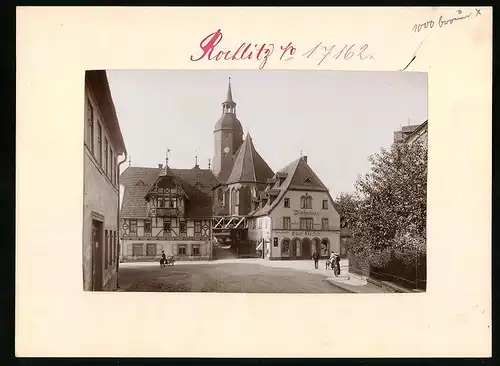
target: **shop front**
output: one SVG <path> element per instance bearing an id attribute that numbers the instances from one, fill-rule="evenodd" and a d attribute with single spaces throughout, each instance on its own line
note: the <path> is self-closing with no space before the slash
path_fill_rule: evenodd
<path id="1" fill-rule="evenodd" d="M 322 258 L 329 257 L 329 253 L 333 250 L 339 252 L 340 250 L 340 238 L 339 231 L 299 231 L 277 230 L 272 230 L 273 242 L 271 259 L 288 259 L 292 260 L 307 259 L 311 259 L 313 253 L 318 249 Z"/>

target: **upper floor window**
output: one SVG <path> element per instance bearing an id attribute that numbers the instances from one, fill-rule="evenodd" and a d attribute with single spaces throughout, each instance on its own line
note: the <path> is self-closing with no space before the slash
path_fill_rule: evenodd
<path id="1" fill-rule="evenodd" d="M 114 163 L 113 165 L 114 159 L 114 153 L 111 147 L 110 150 L 110 178 L 111 182 L 113 182 L 114 176 Z"/>
<path id="2" fill-rule="evenodd" d="M 195 221 L 194 226 L 194 232 L 197 233 L 201 233 L 201 221 Z"/>
<path id="3" fill-rule="evenodd" d="M 186 233 L 187 231 L 187 225 L 185 221 L 180 221 L 179 224 L 179 229 L 181 233 Z"/>
<path id="4" fill-rule="evenodd" d="M 144 229 L 145 233 L 151 233 L 151 221 L 147 220 L 145 220 L 144 225 Z"/>
<path id="5" fill-rule="evenodd" d="M 312 197 L 307 195 L 305 196 L 301 196 L 300 201 L 300 205 L 301 209 L 312 209 Z"/>
<path id="6" fill-rule="evenodd" d="M 133 233 L 134 235 L 137 234 L 137 220 L 135 219 L 131 219 L 130 222 L 130 232 L 131 236 Z"/>
<path id="7" fill-rule="evenodd" d="M 313 219 L 311 218 L 300 218 L 300 229 L 303 230 L 312 230 L 313 228 Z"/>
<path id="8" fill-rule="evenodd" d="M 283 217 L 283 228 L 284 230 L 288 230 L 291 229 L 291 218 L 289 217 Z"/>
<path id="9" fill-rule="evenodd" d="M 87 98 L 87 133 L 85 142 L 92 153 L 94 154 L 94 109 L 89 98 Z"/>
<path id="10" fill-rule="evenodd" d="M 104 156 L 105 168 L 104 166 L 105 174 L 107 175 L 109 174 L 109 170 L 108 163 L 109 163 L 108 158 L 108 152 L 109 144 L 107 138 L 105 138 L 104 151 Z"/>
<path id="11" fill-rule="evenodd" d="M 102 127 L 100 123 L 101 122 L 98 122 L 98 126 L 97 145 L 97 157 L 99 165 L 102 165 Z"/>
<path id="12" fill-rule="evenodd" d="M 290 206 L 290 198 L 284 198 L 284 206 L 285 208 L 289 208 Z"/>
<path id="13" fill-rule="evenodd" d="M 329 228 L 329 222 L 328 218 L 322 218 L 321 224 L 322 226 L 322 230 L 328 230 Z"/>
<path id="14" fill-rule="evenodd" d="M 169 221 L 164 221 L 163 226 L 163 230 L 165 235 L 169 235 L 171 230 L 171 222 Z"/>
<path id="15" fill-rule="evenodd" d="M 323 200 L 322 203 L 322 209 L 328 209 L 328 200 Z"/>

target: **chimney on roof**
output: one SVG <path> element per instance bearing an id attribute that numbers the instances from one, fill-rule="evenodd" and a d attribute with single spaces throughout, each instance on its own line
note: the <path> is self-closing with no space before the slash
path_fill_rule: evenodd
<path id="1" fill-rule="evenodd" d="M 158 164 L 158 168 L 161 169 L 163 168 L 163 164 Z"/>
<path id="2" fill-rule="evenodd" d="M 306 159 L 308 158 L 307 155 L 303 155 L 305 156 L 302 156 L 302 159 L 307 163 L 308 160 Z"/>

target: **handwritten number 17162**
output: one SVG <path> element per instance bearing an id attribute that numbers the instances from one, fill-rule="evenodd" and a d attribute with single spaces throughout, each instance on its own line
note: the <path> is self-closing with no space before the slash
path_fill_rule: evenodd
<path id="1" fill-rule="evenodd" d="M 321 57 L 318 63 L 319 66 L 326 59 L 330 56 L 334 59 L 337 60 L 342 57 L 345 60 L 349 60 L 355 57 L 359 57 L 360 60 L 371 59 L 375 58 L 370 54 L 368 54 L 368 44 L 361 45 L 351 44 L 347 44 L 343 46 L 334 45 L 329 47 L 327 46 L 322 46 L 322 42 L 319 42 L 315 47 L 303 54 L 304 57 L 309 58 L 315 54 L 321 53 Z"/>

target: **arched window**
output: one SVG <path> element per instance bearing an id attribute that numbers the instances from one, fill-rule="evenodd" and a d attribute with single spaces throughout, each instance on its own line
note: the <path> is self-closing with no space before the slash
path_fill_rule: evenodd
<path id="1" fill-rule="evenodd" d="M 330 251 L 330 242 L 328 238 L 323 238 L 321 241 L 321 255 L 329 255 Z"/>
<path id="2" fill-rule="evenodd" d="M 282 240 L 282 248 L 281 246 L 282 252 L 282 256 L 285 257 L 289 257 L 290 255 L 290 239 L 286 238 Z"/>
<path id="3" fill-rule="evenodd" d="M 310 196 L 306 194 L 307 195 L 301 196 L 300 201 L 300 205 L 301 209 L 312 209 L 312 196 Z"/>

